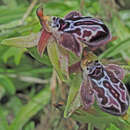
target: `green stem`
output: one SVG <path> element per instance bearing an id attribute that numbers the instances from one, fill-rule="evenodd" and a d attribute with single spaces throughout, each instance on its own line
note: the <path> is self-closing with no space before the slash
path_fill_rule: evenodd
<path id="1" fill-rule="evenodd" d="M 94 130 L 94 125 L 93 127 L 92 123 L 88 123 L 88 130 Z"/>

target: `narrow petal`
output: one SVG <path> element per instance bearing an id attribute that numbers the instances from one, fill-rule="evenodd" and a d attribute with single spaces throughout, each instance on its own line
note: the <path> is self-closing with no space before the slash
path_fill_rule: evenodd
<path id="1" fill-rule="evenodd" d="M 37 9 L 36 13 L 39 19 L 42 26 L 45 24 L 44 21 L 45 23 L 43 13 L 43 7 L 42 9 L 41 7 Z"/>
<path id="2" fill-rule="evenodd" d="M 47 32 L 46 30 L 42 30 L 41 36 L 39 41 L 38 44 L 37 49 L 40 55 L 41 57 L 48 43 L 49 38 L 51 37 L 51 33 Z"/>
<path id="3" fill-rule="evenodd" d="M 85 81 L 84 79 L 81 85 L 80 90 L 81 99 L 85 109 L 88 109 L 94 102 L 94 94 L 92 89 L 91 86 L 90 80 L 87 78 Z"/>

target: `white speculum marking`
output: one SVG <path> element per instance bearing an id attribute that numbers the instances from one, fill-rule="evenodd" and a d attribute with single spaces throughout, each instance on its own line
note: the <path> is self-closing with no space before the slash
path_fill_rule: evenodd
<path id="1" fill-rule="evenodd" d="M 75 22 L 70 22 L 70 26 L 68 28 L 64 29 L 64 32 L 75 31 L 73 30 L 80 29 L 80 33 L 82 33 L 80 35 L 76 33 L 72 33 L 76 36 L 75 37 L 85 40 L 87 42 L 91 39 L 92 39 L 93 36 L 97 36 L 96 35 L 99 31 L 104 32 L 105 32 L 103 28 L 99 25 L 84 25 L 74 26 L 74 23 L 78 22 L 77 21 Z M 84 31 L 88 31 L 89 32 L 90 30 L 91 34 L 90 36 L 87 36 L 83 38 Z M 95 28 L 97 29 L 92 29 Z"/>
<path id="2" fill-rule="evenodd" d="M 107 97 L 108 101 L 107 104 L 104 105 L 102 104 L 101 103 L 103 99 L 103 98 L 104 97 L 100 98 L 97 96 L 98 94 L 95 90 L 94 92 L 100 105 L 104 107 L 111 107 L 112 105 L 117 109 L 118 109 L 121 114 L 121 104 L 119 104 L 118 100 L 114 97 L 108 89 L 103 85 L 103 81 L 106 81 L 110 83 L 111 87 L 113 87 L 113 89 L 114 89 L 118 92 L 119 92 L 118 88 L 114 87 L 115 85 L 119 85 L 119 84 L 121 81 L 117 83 L 113 83 L 110 79 L 106 72 L 105 70 L 104 73 L 104 77 L 103 76 L 100 80 L 90 79 L 94 81 L 92 82 L 95 82 L 97 86 L 103 89 L 104 89 L 104 93 L 105 91 L 104 96 Z M 117 104 L 118 105 L 112 104 L 110 104 L 110 98 L 112 98 Z M 121 93 L 119 93 L 120 95 L 120 101 L 124 103 L 127 103 L 121 99 L 121 95 L 122 97 Z M 124 89 L 125 93 L 125 100 L 126 98 L 126 89 L 124 85 L 125 91 Z M 107 77 L 107 81 L 105 78 L 105 77 Z M 128 106 L 128 103 L 127 104 Z"/>
<path id="3" fill-rule="evenodd" d="M 80 29 L 80 33 L 81 33 L 80 35 L 76 33 L 73 33 L 74 36 L 78 39 L 78 38 L 83 40 L 85 42 L 89 42 L 92 38 L 92 37 L 96 36 L 99 31 L 104 32 L 105 32 L 103 28 L 100 26 L 104 24 L 100 21 L 100 20 L 92 18 L 85 18 L 84 16 L 84 19 L 76 20 L 77 21 L 62 19 L 66 22 L 64 23 L 69 23 L 69 27 L 65 28 L 62 32 L 61 30 L 60 33 L 72 31 L 75 31 L 76 29 Z M 74 24 L 78 22 L 82 22 L 80 23 L 85 22 L 91 22 L 94 24 L 92 25 L 83 25 L 75 26 Z M 83 38 L 84 32 L 85 31 L 91 32 L 91 33 L 90 35 Z M 54 25 L 55 21 L 52 22 L 52 28 Z M 58 32 L 59 27 L 55 27 Z M 100 25 L 97 24 L 102 24 Z M 60 26 L 60 23 L 59 24 Z"/>

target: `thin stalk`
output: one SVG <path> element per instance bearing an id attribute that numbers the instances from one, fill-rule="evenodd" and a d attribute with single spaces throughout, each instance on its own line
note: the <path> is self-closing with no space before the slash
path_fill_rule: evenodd
<path id="1" fill-rule="evenodd" d="M 94 125 L 93 127 L 92 123 L 88 123 L 88 130 L 94 130 Z"/>

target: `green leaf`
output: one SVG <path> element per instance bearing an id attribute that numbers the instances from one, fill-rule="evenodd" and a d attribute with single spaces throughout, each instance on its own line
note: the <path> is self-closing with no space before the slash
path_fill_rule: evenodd
<path id="1" fill-rule="evenodd" d="M 0 105 L 0 130 L 7 130 L 8 126 L 8 124 L 4 111 L 4 110 Z"/>
<path id="2" fill-rule="evenodd" d="M 0 99 L 3 97 L 6 92 L 5 88 L 3 88 L 5 87 L 0 84 Z"/>
<path id="3" fill-rule="evenodd" d="M 121 129 L 122 130 L 128 130 L 129 126 L 129 124 L 125 121 L 122 119 L 122 117 L 113 116 L 109 114 L 104 112 L 98 108 L 99 109 L 95 108 L 97 109 L 93 109 L 93 106 L 89 111 L 79 110 L 81 109 L 76 110 L 71 116 L 71 118 L 72 118 L 77 121 L 84 123 L 89 123 L 93 126 L 97 128 L 97 129 L 104 130 L 108 127 L 110 127 L 110 124 L 113 123 L 116 127 Z"/>
<path id="4" fill-rule="evenodd" d="M 94 130 L 94 126 L 90 123 L 88 123 L 88 130 Z"/>
<path id="5" fill-rule="evenodd" d="M 17 5 L 17 4 L 16 0 L 11 0 L 11 3 L 10 0 L 4 0 L 4 3 L 10 8 L 16 7 Z"/>
<path id="6" fill-rule="evenodd" d="M 38 33 L 33 33 L 29 35 L 25 36 L 18 37 L 6 39 L 1 42 L 2 45 L 6 45 L 20 48 L 30 48 L 36 46 L 38 43 L 40 36 L 41 33 L 40 32 Z"/>
<path id="7" fill-rule="evenodd" d="M 45 8 L 47 12 L 47 15 L 49 13 L 51 15 L 55 15 L 53 16 L 58 15 L 63 15 L 59 13 L 62 11 L 62 13 L 65 13 L 63 12 L 71 9 L 69 6 L 62 2 L 51 2 L 53 1 L 49 2 L 46 4 L 45 3 Z M 52 8 L 55 10 L 54 12 L 52 9 Z"/>
<path id="8" fill-rule="evenodd" d="M 113 26 L 114 30 L 119 38 L 122 40 L 124 40 L 128 38 L 130 34 L 130 31 L 129 30 L 121 20 L 122 19 L 120 19 L 116 17 L 114 17 L 113 22 Z"/>
<path id="9" fill-rule="evenodd" d="M 69 62 L 69 58 L 68 51 L 67 51 L 63 48 L 59 46 L 59 59 L 61 70 L 61 72 L 65 75 L 66 79 L 69 79 L 69 68 L 68 70 Z"/>
<path id="10" fill-rule="evenodd" d="M 63 70 L 62 65 L 60 61 L 61 58 L 59 57 L 64 53 L 60 52 L 60 51 L 57 44 L 53 41 L 55 40 L 51 41 L 50 41 L 47 46 L 47 49 L 50 60 L 56 71 L 59 77 L 62 81 L 65 81 L 66 79 L 66 75 L 67 75 L 69 74 L 65 73 L 64 68 Z M 67 64 L 68 66 L 68 63 Z"/>
<path id="11" fill-rule="evenodd" d="M 15 6 L 12 8 L 8 8 L 8 6 L 3 6 L 3 8 L 0 8 L 0 12 L 3 12 L 1 13 L 0 14 L 0 19 L 1 17 L 0 24 L 10 23 L 9 22 L 16 20 L 21 19 L 26 10 L 26 8 L 22 6 L 17 7 Z M 9 3 L 10 5 L 10 2 Z"/>
<path id="12" fill-rule="evenodd" d="M 71 80 L 69 93 L 66 106 L 65 108 L 64 115 L 65 118 L 69 117 L 80 105 L 80 95 L 79 90 L 81 83 L 82 79 L 81 78 L 81 74 L 75 74 L 72 80 Z"/>
<path id="13" fill-rule="evenodd" d="M 7 93 L 11 95 L 14 95 L 16 90 L 15 87 L 12 82 L 7 76 L 1 75 L 0 76 L 0 85 L 3 86 Z"/>
<path id="14" fill-rule="evenodd" d="M 38 48 L 34 47 L 32 48 L 28 48 L 28 50 L 32 56 L 33 57 L 38 61 L 39 61 L 39 62 L 51 67 L 52 66 L 49 58 L 46 54 L 43 54 L 42 57 L 38 54 L 37 49 Z"/>
<path id="15" fill-rule="evenodd" d="M 124 51 L 126 49 L 130 49 L 130 45 L 129 42 L 130 38 L 129 38 L 125 40 L 116 45 L 113 46 L 109 48 L 103 53 L 98 57 L 99 60 L 103 58 L 110 57 L 114 56 L 118 54 L 122 51 Z"/>
<path id="16" fill-rule="evenodd" d="M 17 66 L 20 62 L 22 57 L 22 56 L 25 51 L 25 50 L 26 49 L 22 48 L 23 49 L 19 48 L 12 47 L 10 48 L 4 53 L 2 57 L 5 63 L 7 63 L 8 59 L 13 56 L 14 57 L 14 61 Z"/>
<path id="17" fill-rule="evenodd" d="M 122 51 L 125 51 L 127 48 L 129 50 L 130 49 L 130 45 L 129 42 L 130 38 L 120 43 L 115 47 L 113 47 L 113 50 L 115 51 L 110 52 L 108 56 L 106 57 L 112 57 L 118 54 Z"/>
<path id="18" fill-rule="evenodd" d="M 127 114 L 128 118 L 127 120 L 129 124 L 129 129 L 130 127 L 130 106 L 127 112 L 128 116 Z"/>
<path id="19" fill-rule="evenodd" d="M 42 90 L 33 98 L 32 99 L 32 100 L 27 103 L 29 104 L 27 104 L 22 107 L 21 108 L 19 112 L 16 116 L 16 117 L 13 121 L 11 125 L 9 126 L 8 130 L 22 130 L 23 126 L 28 122 L 30 118 L 36 114 L 39 110 L 43 109 L 43 108 L 47 103 L 48 105 L 48 103 L 50 99 L 50 91 L 48 87 L 47 88 Z"/>
<path id="20" fill-rule="evenodd" d="M 46 8 L 49 8 L 58 9 L 56 8 L 60 9 L 65 10 L 69 8 L 69 6 L 62 2 L 51 2 L 53 1 L 49 2 L 46 4 Z"/>
<path id="21" fill-rule="evenodd" d="M 35 130 L 35 124 L 32 120 L 31 122 L 28 122 L 30 123 L 26 125 L 24 129 L 25 130 Z"/>
<path id="22" fill-rule="evenodd" d="M 16 115 L 20 110 L 23 105 L 20 99 L 16 96 L 12 96 L 10 99 L 9 103 L 8 101 L 6 105 L 8 106 L 7 107 L 11 113 L 15 116 L 16 116 Z M 14 108 L 14 106 L 15 106 L 15 107 Z"/>
<path id="23" fill-rule="evenodd" d="M 105 130 L 121 130 L 114 125 L 114 124 L 110 124 L 110 127 Z"/>

